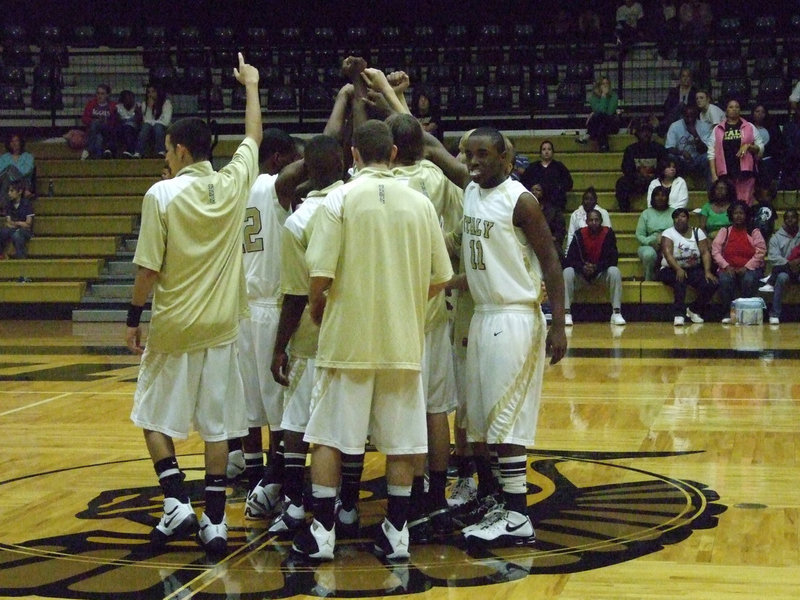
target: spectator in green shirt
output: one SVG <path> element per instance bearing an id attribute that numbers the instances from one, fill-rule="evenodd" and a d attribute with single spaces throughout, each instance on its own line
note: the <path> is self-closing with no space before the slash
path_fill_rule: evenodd
<path id="1" fill-rule="evenodd" d="M 653 281 L 655 277 L 655 267 L 660 261 L 661 233 L 673 225 L 672 212 L 669 207 L 669 190 L 660 185 L 652 191 L 650 206 L 641 213 L 636 228 L 636 237 L 639 242 L 638 255 L 643 264 L 646 281 Z"/>
<path id="2" fill-rule="evenodd" d="M 587 120 L 587 128 L 590 138 L 596 142 L 600 151 L 605 152 L 609 150 L 608 136 L 618 131 L 619 127 L 617 117 L 618 98 L 616 93 L 611 90 L 611 84 L 608 77 L 601 77 L 597 82 L 589 98 L 590 107 L 592 111 Z"/>

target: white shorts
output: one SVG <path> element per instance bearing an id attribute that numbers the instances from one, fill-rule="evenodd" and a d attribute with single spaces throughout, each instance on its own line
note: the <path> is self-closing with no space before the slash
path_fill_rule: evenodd
<path id="1" fill-rule="evenodd" d="M 243 387 L 237 357 L 238 349 L 234 343 L 193 352 L 181 354 L 167 354 L 150 351 L 147 347 L 142 357 L 131 416 L 131 420 L 141 428 L 160 432 L 174 438 L 187 438 L 193 425 L 205 442 L 218 442 L 247 435 L 247 423 Z"/>
<path id="2" fill-rule="evenodd" d="M 426 412 L 433 414 L 453 411 L 456 407 L 455 382 L 449 322 L 445 321 L 433 330 L 425 334 L 425 343 L 421 366 L 424 393 L 426 400 Z"/>
<path id="3" fill-rule="evenodd" d="M 368 433 L 372 442 L 380 452 L 389 455 L 423 454 L 427 452 L 427 433 L 424 397 L 420 372 L 402 369 L 345 369 L 327 368 L 316 366 L 311 405 L 311 413 L 304 440 L 311 443 L 321 444 L 335 448 L 346 454 L 363 454 Z"/>
<path id="4" fill-rule="evenodd" d="M 251 315 L 249 319 L 243 319 L 240 323 L 240 332 L 238 341 L 240 366 L 245 392 L 247 410 L 248 426 L 252 428 L 266 426 L 275 431 L 280 429 L 283 409 L 283 386 L 274 381 L 271 371 L 272 356 L 281 309 L 277 305 L 273 306 L 254 305 L 250 303 Z"/>
<path id="5" fill-rule="evenodd" d="M 539 408 L 545 359 L 546 323 L 542 310 L 523 307 L 477 307 L 470 326 L 466 363 L 467 401 L 467 435 L 469 441 L 493 444 L 512 444 L 530 446 L 534 444 Z"/>
<path id="6" fill-rule="evenodd" d="M 310 408 L 314 379 L 315 363 L 314 359 L 291 357 L 289 364 L 289 384 L 284 393 L 284 408 L 281 429 L 301 433 L 305 433 L 310 415 Z"/>

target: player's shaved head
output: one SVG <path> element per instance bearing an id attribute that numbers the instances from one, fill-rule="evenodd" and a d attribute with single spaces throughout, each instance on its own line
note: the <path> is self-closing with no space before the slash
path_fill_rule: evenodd
<path id="1" fill-rule="evenodd" d="M 352 144 L 358 151 L 364 164 L 383 163 L 389 164 L 391 161 L 394 143 L 390 129 L 384 122 L 372 119 L 367 121 L 355 130 L 352 137 Z"/>
<path id="2" fill-rule="evenodd" d="M 395 162 L 405 165 L 410 165 L 422 159 L 424 147 L 424 132 L 418 120 L 413 115 L 396 113 L 390 116 L 386 119 L 386 123 L 389 127 L 391 131 L 394 145 L 396 145 L 398 149 Z"/>
<path id="3" fill-rule="evenodd" d="M 295 154 L 295 142 L 289 134 L 278 128 L 271 127 L 264 129 L 261 142 L 259 146 L 259 164 L 261 164 L 270 157 L 276 153 L 282 155 Z"/>
<path id="4" fill-rule="evenodd" d="M 469 137 L 471 138 L 480 137 L 484 137 L 489 138 L 499 154 L 501 154 L 506 151 L 506 146 L 504 136 L 497 130 L 491 127 L 479 127 L 472 132 Z"/>
<path id="5" fill-rule="evenodd" d="M 304 155 L 305 165 L 311 181 L 329 180 L 331 183 L 342 177 L 343 167 L 343 160 L 341 148 L 338 141 L 329 135 L 316 135 L 306 143 Z"/>

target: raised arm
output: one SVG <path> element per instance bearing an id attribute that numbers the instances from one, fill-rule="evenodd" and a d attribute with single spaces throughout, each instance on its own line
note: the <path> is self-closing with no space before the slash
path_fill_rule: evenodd
<path id="1" fill-rule="evenodd" d="M 238 68 L 234 68 L 234 77 L 245 87 L 246 91 L 245 124 L 245 136 L 254 140 L 257 145 L 261 143 L 262 137 L 262 124 L 260 102 L 258 86 L 259 78 L 259 73 L 257 68 L 244 62 L 243 54 L 238 52 L 238 57 L 239 63 Z"/>
<path id="2" fill-rule="evenodd" d="M 287 211 L 295 205 L 297 198 L 296 189 L 307 177 L 307 173 L 304 159 L 300 159 L 288 165 L 282 169 L 275 182 L 275 189 L 280 205 Z"/>
<path id="3" fill-rule="evenodd" d="M 439 140 L 429 133 L 424 132 L 424 154 L 426 158 L 435 164 L 442 170 L 446 177 L 456 185 L 463 189 L 469 184 L 470 180 L 469 172 L 467 167 L 449 152 Z"/>

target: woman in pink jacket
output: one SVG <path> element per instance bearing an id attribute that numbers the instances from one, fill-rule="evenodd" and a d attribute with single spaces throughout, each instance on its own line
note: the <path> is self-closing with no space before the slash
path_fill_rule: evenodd
<path id="1" fill-rule="evenodd" d="M 754 188 L 757 158 L 763 154 L 764 143 L 757 129 L 749 122 L 740 117 L 740 105 L 737 99 L 730 99 L 726 106 L 725 118 L 712 129 L 712 138 L 708 148 L 708 158 L 713 183 L 720 175 L 727 174 L 734 180 L 738 199 L 744 201 L 749 206 L 755 202 Z"/>
<path id="2" fill-rule="evenodd" d="M 734 298 L 744 298 L 756 296 L 760 285 L 760 279 L 763 275 L 766 246 L 764 239 L 758 228 L 750 228 L 750 208 L 740 199 L 731 204 L 728 210 L 730 226 L 720 229 L 712 244 L 712 256 L 718 268 L 719 293 L 723 308 L 726 312 Z M 723 323 L 730 322 L 730 318 L 725 317 Z"/>

